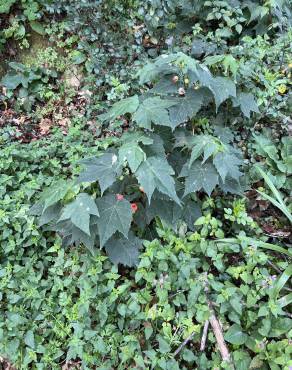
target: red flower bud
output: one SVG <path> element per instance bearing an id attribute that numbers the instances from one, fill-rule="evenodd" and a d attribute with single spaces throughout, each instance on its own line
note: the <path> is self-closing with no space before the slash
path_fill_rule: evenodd
<path id="1" fill-rule="evenodd" d="M 133 213 L 135 213 L 138 209 L 138 207 L 136 203 L 131 203 L 132 214 Z"/>

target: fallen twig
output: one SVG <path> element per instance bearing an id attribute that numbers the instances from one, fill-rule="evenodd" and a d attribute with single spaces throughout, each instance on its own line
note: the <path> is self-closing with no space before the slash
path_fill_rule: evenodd
<path id="1" fill-rule="evenodd" d="M 190 334 L 184 341 L 176 350 L 174 353 L 174 356 L 176 356 L 187 344 L 193 337 L 195 334 L 195 332 L 194 332 Z"/>
<path id="2" fill-rule="evenodd" d="M 205 349 L 206 342 L 208 331 L 209 324 L 209 320 L 207 320 L 204 325 L 203 332 L 201 340 L 200 351 L 204 351 Z"/>
<path id="3" fill-rule="evenodd" d="M 209 321 L 210 323 L 216 338 L 217 343 L 222 359 L 227 362 L 231 362 L 231 357 L 229 351 L 225 342 L 220 324 L 215 315 L 215 313 L 210 304 L 209 306 L 211 314 Z"/>

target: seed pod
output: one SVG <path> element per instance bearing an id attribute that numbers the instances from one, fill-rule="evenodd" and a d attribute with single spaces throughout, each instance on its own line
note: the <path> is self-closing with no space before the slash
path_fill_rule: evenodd
<path id="1" fill-rule="evenodd" d="M 178 93 L 180 96 L 184 96 L 185 94 L 185 89 L 181 87 L 181 88 L 178 89 Z"/>
<path id="2" fill-rule="evenodd" d="M 174 75 L 172 79 L 173 83 L 177 83 L 179 79 L 179 78 L 176 74 L 175 77 Z"/>

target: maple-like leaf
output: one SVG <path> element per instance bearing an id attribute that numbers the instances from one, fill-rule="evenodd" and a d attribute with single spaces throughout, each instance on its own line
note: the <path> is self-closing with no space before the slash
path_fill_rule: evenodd
<path id="1" fill-rule="evenodd" d="M 59 221 L 69 220 L 78 228 L 88 235 L 90 235 L 89 225 L 90 223 L 90 215 L 99 216 L 99 212 L 95 202 L 87 193 L 81 193 L 77 195 L 75 200 L 69 204 L 65 206 L 60 218 Z"/>
<path id="2" fill-rule="evenodd" d="M 142 240 L 136 237 L 130 232 L 128 239 L 121 236 L 115 236 L 110 239 L 105 245 L 105 249 L 109 258 L 113 263 L 118 264 L 122 264 L 131 267 L 137 265 L 139 258 L 139 250 L 142 246 Z"/>
<path id="3" fill-rule="evenodd" d="M 113 105 L 107 113 L 99 115 L 99 119 L 103 121 L 106 120 L 113 120 L 122 115 L 128 113 L 134 113 L 137 109 L 139 105 L 139 100 L 137 95 L 134 95 L 134 96 L 120 100 Z"/>
<path id="4" fill-rule="evenodd" d="M 202 86 L 206 87 L 213 93 L 215 101 L 216 107 L 216 111 L 218 111 L 219 106 L 227 99 L 230 97 L 236 97 L 236 87 L 233 81 L 225 77 L 213 77 L 207 67 L 202 65 L 197 68 L 196 75 L 198 79 Z"/>
<path id="5" fill-rule="evenodd" d="M 127 161 L 132 172 L 135 172 L 141 163 L 146 159 L 146 155 L 145 153 L 138 144 L 131 143 L 127 143 L 123 145 L 122 145 L 119 150 L 119 159 L 122 164 L 125 160 Z"/>
<path id="6" fill-rule="evenodd" d="M 213 164 L 209 162 L 203 164 L 199 161 L 195 161 L 190 168 L 187 162 L 181 172 L 180 177 L 185 177 L 185 189 L 184 196 L 190 193 L 198 191 L 202 189 L 210 196 L 215 187 L 219 181 L 217 172 Z"/>
<path id="7" fill-rule="evenodd" d="M 45 204 L 44 205 L 42 212 L 43 212 L 49 207 L 53 205 L 63 199 L 68 191 L 72 185 L 72 183 L 64 180 L 63 179 L 58 181 L 44 191 L 41 197 L 41 201 Z"/>
<path id="8" fill-rule="evenodd" d="M 136 121 L 139 126 L 147 129 L 151 130 L 152 123 L 159 125 L 167 126 L 171 127 L 171 123 L 169 118 L 169 114 L 167 108 L 176 104 L 171 100 L 164 100 L 157 96 L 155 97 L 150 97 L 146 99 L 140 104 L 138 109 L 133 116 L 133 120 Z"/>
<path id="9" fill-rule="evenodd" d="M 234 83 L 234 82 L 227 78 L 223 77 L 215 77 L 208 86 L 212 92 L 213 92 L 216 106 L 216 110 L 218 110 L 219 106 L 226 100 L 230 97 L 235 97 L 236 95 L 236 87 Z"/>
<path id="10" fill-rule="evenodd" d="M 251 93 L 244 93 L 242 92 L 238 94 L 238 96 L 234 99 L 233 100 L 233 106 L 238 107 L 236 106 L 240 106 L 241 110 L 245 117 L 250 118 L 250 113 L 252 112 L 259 113 L 259 109 L 254 97 Z"/>
<path id="11" fill-rule="evenodd" d="M 191 156 L 189 163 L 190 168 L 192 164 L 195 160 L 196 160 L 203 154 L 204 154 L 203 163 L 212 155 L 217 152 L 219 145 L 216 141 L 216 139 L 210 135 L 198 135 L 193 138 L 193 143 L 192 141 L 193 146 Z"/>
<path id="12" fill-rule="evenodd" d="M 153 144 L 153 140 L 150 136 L 146 136 L 145 134 L 137 132 L 138 133 L 134 133 L 126 133 L 121 139 L 124 143 L 119 150 L 119 161 L 122 165 L 125 160 L 127 161 L 132 172 L 135 172 L 141 163 L 146 159 L 146 155 L 144 151 L 139 144 L 140 142 L 146 146 Z"/>
<path id="13" fill-rule="evenodd" d="M 239 178 L 242 174 L 239 169 L 239 166 L 242 165 L 242 160 L 239 159 L 236 155 L 226 151 L 225 152 L 221 152 L 217 153 L 213 160 L 213 164 L 214 164 L 223 182 L 224 182 L 227 175 L 231 178 L 238 180 Z"/>
<path id="14" fill-rule="evenodd" d="M 103 247 L 113 234 L 118 231 L 124 235 L 127 239 L 132 219 L 132 212 L 130 203 L 126 199 L 118 200 L 115 195 L 107 195 L 97 200 L 97 205 L 100 213 L 100 217 L 98 218 L 97 223 L 100 241 L 100 247 Z"/>
<path id="15" fill-rule="evenodd" d="M 159 157 L 150 157 L 140 165 L 136 173 L 139 183 L 143 187 L 145 192 L 147 195 L 149 203 L 150 203 L 152 195 L 155 189 L 159 190 L 162 193 L 168 195 L 172 199 L 178 204 L 180 205 L 181 203 L 176 193 L 175 187 L 174 185 L 175 183 L 172 175 L 174 175 L 174 171 L 168 163 L 166 159 Z"/>
<path id="16" fill-rule="evenodd" d="M 200 89 L 198 90 L 190 89 L 186 91 L 185 96 L 178 98 L 174 99 L 174 102 L 176 102 L 176 105 L 170 108 L 169 111 L 170 120 L 171 124 L 170 126 L 173 130 L 180 124 L 187 121 L 195 116 L 195 115 L 201 108 L 204 103 L 208 102 L 208 97 L 209 97 L 208 93 L 206 89 Z"/>
<path id="17" fill-rule="evenodd" d="M 42 212 L 41 216 L 40 216 L 38 225 L 41 226 L 50 223 L 50 222 L 59 218 L 62 207 L 61 203 L 59 202 L 58 202 L 46 208 L 44 212 Z"/>
<path id="18" fill-rule="evenodd" d="M 77 180 L 79 183 L 84 182 L 93 182 L 98 181 L 101 189 L 101 194 L 114 183 L 116 179 L 121 173 L 121 168 L 118 159 L 117 155 L 114 153 L 104 153 L 103 155 L 97 158 L 93 158 L 86 160 L 82 161 L 82 164 L 85 165 L 85 169 L 79 176 Z"/>

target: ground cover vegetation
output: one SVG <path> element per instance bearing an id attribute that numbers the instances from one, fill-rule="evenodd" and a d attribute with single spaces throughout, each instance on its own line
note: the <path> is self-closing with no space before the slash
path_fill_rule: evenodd
<path id="1" fill-rule="evenodd" d="M 0 241 L 1 255 L 0 278 L 0 361 L 3 369 L 120 369 L 182 369 L 290 370 L 292 366 L 291 266 L 292 114 L 291 80 L 292 68 L 292 0 L 209 1 L 201 0 L 106 0 L 0 0 L 0 157 Z"/>

